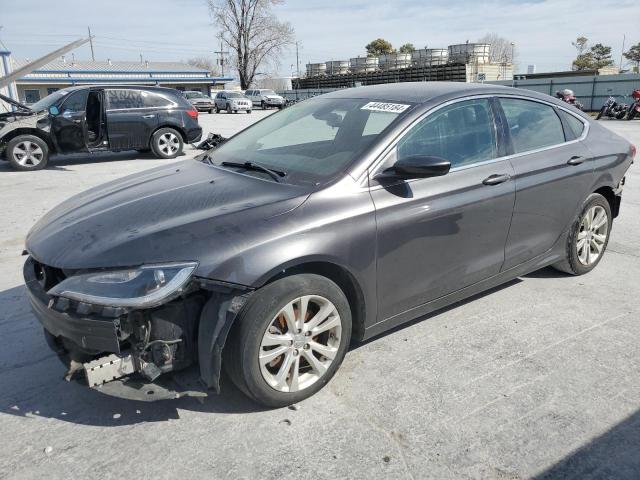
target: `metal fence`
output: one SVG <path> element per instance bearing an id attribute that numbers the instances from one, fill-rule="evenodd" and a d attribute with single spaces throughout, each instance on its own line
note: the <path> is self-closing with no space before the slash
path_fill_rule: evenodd
<path id="1" fill-rule="evenodd" d="M 556 91 L 564 89 L 572 89 L 579 102 L 583 104 L 585 109 L 591 111 L 599 110 L 606 101 L 609 96 L 623 97 L 622 102 L 631 103 L 630 93 L 635 89 L 640 89 L 640 74 L 619 74 L 617 75 L 609 75 L 566 77 L 507 81 L 498 81 L 484 82 L 490 84 L 513 86 L 520 88 L 532 90 L 554 96 Z"/>
<path id="2" fill-rule="evenodd" d="M 302 100 L 320 95 L 334 91 L 341 90 L 337 88 L 321 88 L 317 89 L 309 89 L 287 90 L 279 90 L 277 93 L 285 98 L 289 100 Z"/>

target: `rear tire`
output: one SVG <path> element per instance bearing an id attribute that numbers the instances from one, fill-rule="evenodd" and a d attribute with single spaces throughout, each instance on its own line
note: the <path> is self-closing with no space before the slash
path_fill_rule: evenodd
<path id="1" fill-rule="evenodd" d="M 174 129 L 165 127 L 158 130 L 152 135 L 151 146 L 153 152 L 158 158 L 167 159 L 171 159 L 176 157 L 182 153 L 184 144 L 181 134 Z"/>
<path id="2" fill-rule="evenodd" d="M 308 398 L 327 384 L 339 367 L 347 351 L 351 335 L 351 311 L 346 297 L 341 289 L 332 281 L 322 276 L 311 274 L 302 274 L 283 278 L 261 288 L 252 295 L 238 315 L 223 352 L 225 369 L 234 384 L 248 396 L 258 403 L 270 407 L 280 407 L 292 404 Z M 269 353 L 277 350 L 283 352 L 269 358 Z M 313 324 L 316 314 L 320 316 L 317 324 Z M 292 312 L 288 321 L 284 312 Z M 300 310 L 308 312 L 300 316 Z"/>
<path id="3" fill-rule="evenodd" d="M 43 169 L 47 165 L 49 158 L 49 150 L 45 141 L 38 137 L 33 135 L 19 135 L 8 142 L 5 152 L 6 157 L 13 169 L 21 171 L 30 171 Z"/>
<path id="4" fill-rule="evenodd" d="M 586 200 L 580 213 L 572 225 L 566 244 L 566 258 L 552 266 L 558 270 L 573 275 L 582 275 L 594 269 L 603 257 L 609 240 L 612 224 L 612 215 L 609 203 L 606 198 L 599 194 L 593 193 Z"/>

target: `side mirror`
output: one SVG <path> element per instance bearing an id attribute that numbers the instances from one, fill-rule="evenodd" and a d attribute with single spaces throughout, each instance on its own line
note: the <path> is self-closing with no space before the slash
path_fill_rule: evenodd
<path id="1" fill-rule="evenodd" d="M 51 116 L 58 116 L 60 113 L 58 107 L 54 106 L 50 106 L 48 110 Z"/>
<path id="2" fill-rule="evenodd" d="M 402 179 L 425 178 L 438 176 L 442 176 L 448 173 L 451 167 L 451 162 L 440 157 L 421 155 L 411 155 L 399 159 L 394 165 L 377 176 L 379 178 L 393 178 Z"/>

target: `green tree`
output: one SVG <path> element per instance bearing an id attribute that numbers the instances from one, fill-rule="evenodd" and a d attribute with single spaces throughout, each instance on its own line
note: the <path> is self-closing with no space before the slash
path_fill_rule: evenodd
<path id="1" fill-rule="evenodd" d="M 381 38 L 372 41 L 368 44 L 366 46 L 367 55 L 371 57 L 383 55 L 384 54 L 393 53 L 394 49 L 391 43 Z"/>
<path id="2" fill-rule="evenodd" d="M 583 54 L 584 54 L 586 49 L 587 49 L 588 44 L 588 40 L 585 36 L 581 36 L 577 38 L 575 42 L 571 42 L 574 47 L 576 48 L 578 57 Z"/>
<path id="3" fill-rule="evenodd" d="M 623 53 L 623 56 L 634 64 L 634 69 L 638 72 L 640 72 L 640 43 L 639 43 L 629 48 L 629 50 Z"/>
<path id="4" fill-rule="evenodd" d="M 590 52 L 592 56 L 593 60 L 593 65 L 595 69 L 599 69 L 605 67 L 613 65 L 615 63 L 611 57 L 611 47 L 605 46 L 601 43 L 597 43 L 590 48 Z"/>
<path id="5" fill-rule="evenodd" d="M 586 70 L 591 70 L 595 69 L 593 56 L 591 52 L 587 52 L 582 54 L 579 54 L 572 64 L 572 69 L 577 71 Z"/>
<path id="6" fill-rule="evenodd" d="M 399 47 L 398 51 L 401 53 L 412 53 L 416 51 L 416 49 L 412 43 L 407 43 Z"/>

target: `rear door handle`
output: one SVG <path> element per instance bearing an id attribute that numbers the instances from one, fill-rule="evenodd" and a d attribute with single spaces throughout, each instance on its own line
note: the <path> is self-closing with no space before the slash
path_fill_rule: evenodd
<path id="1" fill-rule="evenodd" d="M 580 156 L 572 156 L 567 162 L 568 165 L 578 165 L 582 164 L 585 160 L 585 158 Z"/>
<path id="2" fill-rule="evenodd" d="M 497 185 L 506 182 L 512 177 L 508 174 L 494 174 L 484 179 L 482 183 L 485 185 Z"/>
<path id="3" fill-rule="evenodd" d="M 142 115 L 144 116 L 142 118 L 146 119 L 150 119 L 155 117 L 155 114 L 150 114 L 146 115 Z"/>

